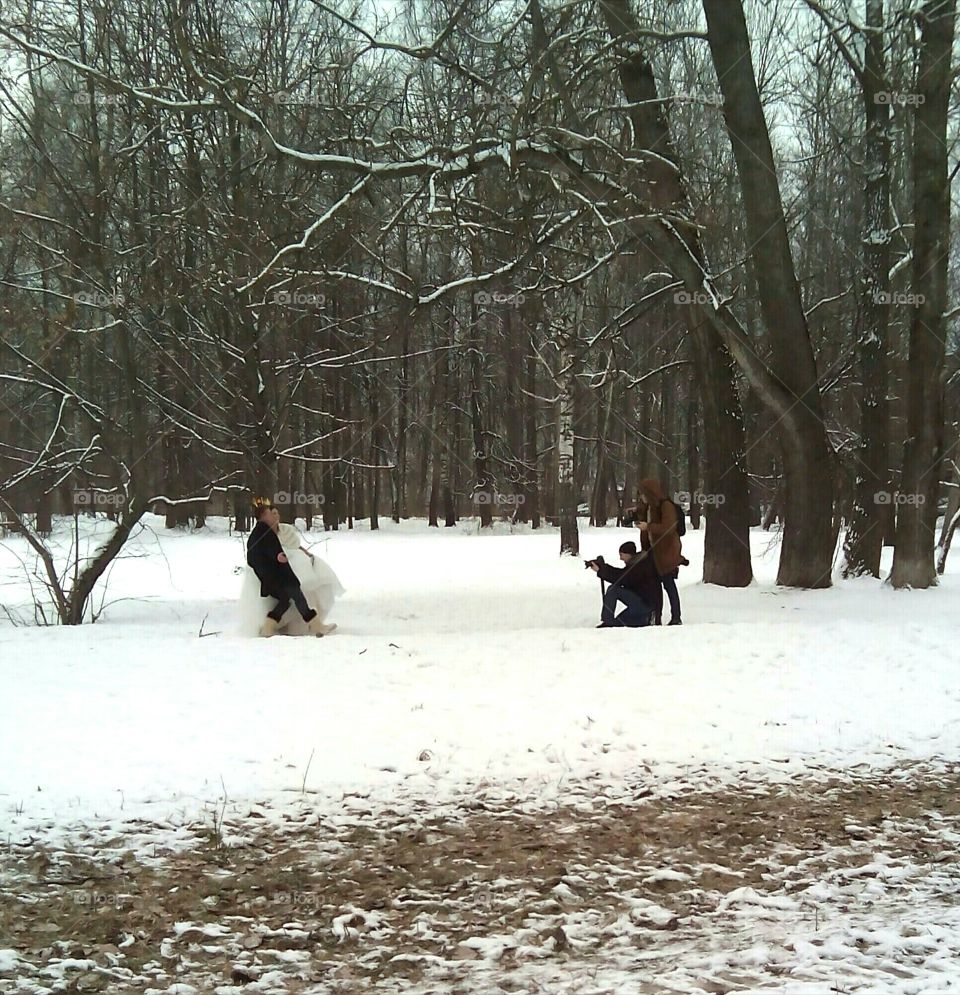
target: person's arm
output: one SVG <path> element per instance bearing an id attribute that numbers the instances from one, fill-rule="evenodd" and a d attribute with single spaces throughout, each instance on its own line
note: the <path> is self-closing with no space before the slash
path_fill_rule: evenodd
<path id="1" fill-rule="evenodd" d="M 270 541 L 272 534 L 267 530 L 261 530 L 248 547 L 247 554 L 247 562 L 258 576 L 262 577 L 269 573 L 276 559 L 276 551 Z"/>
<path id="2" fill-rule="evenodd" d="M 256 540 L 250 550 L 250 554 L 257 558 L 257 564 L 250 562 L 256 573 L 258 565 L 263 570 L 269 573 L 277 563 L 288 563 L 279 538 L 272 529 L 266 528 Z"/>
<path id="3" fill-rule="evenodd" d="M 671 531 L 676 531 L 677 525 L 677 519 L 676 510 L 672 501 L 666 499 L 661 503 L 660 510 L 661 522 L 650 522 L 647 526 L 647 530 L 654 541 L 656 541 Z"/>
<path id="4" fill-rule="evenodd" d="M 596 572 L 601 579 L 609 583 L 615 583 L 619 581 L 625 572 L 625 568 L 618 568 L 606 563 L 600 563 Z"/>
<path id="5" fill-rule="evenodd" d="M 303 536 L 294 525 L 287 523 L 281 523 L 279 529 L 279 536 L 282 547 L 286 550 L 291 551 L 298 550 L 302 552 L 312 560 L 314 559 L 314 555 L 304 543 Z"/>

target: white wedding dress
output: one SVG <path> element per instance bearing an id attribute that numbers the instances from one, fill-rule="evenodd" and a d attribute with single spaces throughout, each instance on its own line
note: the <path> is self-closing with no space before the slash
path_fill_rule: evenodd
<path id="1" fill-rule="evenodd" d="M 325 620 L 337 598 L 344 593 L 344 589 L 332 568 L 315 554 L 313 560 L 301 549 L 302 536 L 292 524 L 280 523 L 278 536 L 289 563 L 297 577 L 309 606 L 316 610 L 320 619 Z M 251 567 L 245 564 L 240 600 L 240 624 L 242 635 L 257 636 L 267 614 L 276 604 L 276 599 L 260 597 L 260 582 Z M 310 631 L 292 602 L 281 620 L 278 635 L 307 635 Z"/>

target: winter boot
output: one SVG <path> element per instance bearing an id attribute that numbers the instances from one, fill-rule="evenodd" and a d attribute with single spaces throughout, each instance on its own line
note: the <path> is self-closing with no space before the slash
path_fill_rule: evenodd
<path id="1" fill-rule="evenodd" d="M 336 625 L 332 623 L 328 624 L 323 623 L 317 614 L 309 623 L 309 629 L 316 637 L 322 637 L 331 633 L 336 629 Z"/>
<path id="2" fill-rule="evenodd" d="M 270 637 L 276 635 L 280 624 L 274 619 L 268 616 L 265 620 L 259 631 L 259 635 L 262 637 Z"/>

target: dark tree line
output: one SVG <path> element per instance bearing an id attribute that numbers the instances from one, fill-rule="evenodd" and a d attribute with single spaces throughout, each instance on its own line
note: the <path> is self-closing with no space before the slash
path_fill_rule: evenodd
<path id="1" fill-rule="evenodd" d="M 2 130 L 0 134 L 0 514 L 42 553 L 55 515 L 104 511 L 117 527 L 67 584 L 48 563 L 64 620 L 81 621 L 90 591 L 146 510 L 162 510 L 173 527 L 229 512 L 243 529 L 251 492 L 281 498 L 285 517 L 320 518 L 326 528 L 419 515 L 448 526 L 464 516 L 560 526 L 562 552 L 576 552 L 578 507 L 597 525 L 619 520 L 645 476 L 690 495 L 693 527 L 705 522 L 704 580 L 734 586 L 750 583 L 749 527 L 762 523 L 782 527 L 781 584 L 828 586 L 841 537 L 845 573 L 878 575 L 882 545 L 895 543 L 894 584 L 932 585 L 938 506 L 948 498 L 940 569 L 957 512 L 956 268 L 951 266 L 951 186 L 956 174 L 955 0 L 863 0 L 859 13 L 840 1 L 741 5 L 739 0 L 688 0 L 644 6 L 617 0 L 564 4 L 447 3 L 399 7 L 392 23 L 375 23 L 375 10 L 296 0 L 148 4 L 139 0 L 64 6 L 13 0 L 0 15 Z"/>

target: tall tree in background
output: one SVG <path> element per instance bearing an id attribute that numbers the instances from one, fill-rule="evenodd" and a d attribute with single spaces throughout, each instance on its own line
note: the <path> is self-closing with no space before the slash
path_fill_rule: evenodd
<path id="1" fill-rule="evenodd" d="M 785 530 L 778 575 L 779 584 L 802 587 L 829 587 L 836 535 L 833 520 L 833 472 L 815 359 L 794 265 L 772 149 L 751 59 L 750 43 L 741 0 L 702 0 L 708 27 L 708 39 L 723 100 L 723 112 L 737 166 L 751 252 L 757 262 L 755 269 L 762 315 L 771 351 L 771 367 L 777 379 L 789 392 L 789 400 L 779 403 L 772 412 L 783 445 Z"/>
<path id="2" fill-rule="evenodd" d="M 943 455 L 944 411 L 945 314 L 950 240 L 950 185 L 948 175 L 947 125 L 953 67 L 952 56 L 957 0 L 926 0 L 919 14 L 921 32 L 913 139 L 914 229 L 912 270 L 915 301 L 909 341 L 907 427 L 900 491 L 905 500 L 898 509 L 895 553 L 890 582 L 896 587 L 926 588 L 938 582 L 934 560 L 935 532 Z"/>
<path id="3" fill-rule="evenodd" d="M 714 499 L 707 514 L 703 574 L 703 582 L 743 587 L 753 580 L 749 543 L 749 505 L 743 420 L 734 374 L 734 363 L 723 339 L 705 315 L 701 295 L 690 297 L 690 306 L 677 312 L 688 319 L 695 346 L 698 385 L 704 410 L 705 463 L 703 471 L 705 489 Z M 678 160 L 675 153 L 651 66 L 643 51 L 641 32 L 627 0 L 601 0 L 601 7 L 610 35 L 619 43 L 621 84 L 629 109 L 635 155 L 641 158 L 645 197 L 675 225 L 682 246 L 705 269 L 704 257 Z M 655 264 L 662 261 L 654 254 L 650 260 Z"/>
<path id="4" fill-rule="evenodd" d="M 865 208 L 863 217 L 861 298 L 862 324 L 857 348 L 862 381 L 860 401 L 860 438 L 858 446 L 854 500 L 844 546 L 846 576 L 868 575 L 879 576 L 883 534 L 883 505 L 877 498 L 881 493 L 889 497 L 890 487 L 888 463 L 889 414 L 887 361 L 888 323 L 890 311 L 890 146 L 890 83 L 886 73 L 884 0 L 866 0 L 863 67 L 849 54 L 849 60 L 860 84 L 864 117 L 864 165 Z"/>

